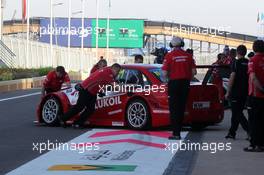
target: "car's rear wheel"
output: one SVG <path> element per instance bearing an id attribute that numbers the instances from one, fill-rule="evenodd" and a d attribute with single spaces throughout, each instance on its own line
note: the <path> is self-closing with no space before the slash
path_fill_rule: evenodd
<path id="1" fill-rule="evenodd" d="M 43 122 L 50 126 L 55 126 L 59 124 L 58 115 L 60 113 L 60 109 L 61 110 L 59 101 L 55 98 L 53 97 L 49 97 L 44 103 L 42 109 L 42 118 Z"/>
<path id="2" fill-rule="evenodd" d="M 145 129 L 149 127 L 151 122 L 149 121 L 151 120 L 149 110 L 147 105 L 144 101 L 139 99 L 136 99 L 129 102 L 126 112 L 126 119 L 127 123 L 130 128 L 138 130 Z"/>

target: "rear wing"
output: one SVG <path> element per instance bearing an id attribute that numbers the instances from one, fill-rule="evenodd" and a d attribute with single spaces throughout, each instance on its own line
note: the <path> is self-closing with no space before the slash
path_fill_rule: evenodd
<path id="1" fill-rule="evenodd" d="M 205 75 L 202 82 L 202 85 L 206 85 L 209 81 L 212 75 L 213 71 L 213 69 L 217 68 L 218 70 L 219 68 L 219 73 L 222 78 L 229 78 L 229 76 L 231 72 L 230 65 L 198 65 L 197 64 L 196 69 L 208 69 L 208 70 Z"/>

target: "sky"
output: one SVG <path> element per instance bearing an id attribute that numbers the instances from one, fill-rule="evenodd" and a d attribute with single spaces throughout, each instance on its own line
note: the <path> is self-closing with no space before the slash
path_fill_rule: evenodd
<path id="1" fill-rule="evenodd" d="M 257 22 L 257 16 L 258 12 L 264 12 L 264 0 L 160 0 L 162 1 L 155 0 L 111 0 L 111 9 L 110 16 L 113 18 L 135 18 L 152 20 L 173 22 L 185 24 L 195 25 L 203 27 L 207 27 L 226 28 L 228 31 L 238 33 L 253 35 L 260 35 L 260 28 Z M 50 13 L 50 0 L 30 0 L 30 17 L 48 17 Z M 15 19 L 21 19 L 21 4 L 22 0 L 6 0 L 6 5 L 4 11 L 4 20 L 10 20 L 15 12 Z M 68 4 L 69 0 L 53 0 L 54 4 L 63 2 L 63 5 L 57 6 L 54 7 L 54 16 L 59 17 L 68 17 Z M 96 17 L 96 0 L 85 0 L 85 17 L 94 18 Z M 97 0 L 100 2 L 99 17 L 107 17 L 108 11 L 108 0 Z M 81 10 L 81 0 L 72 0 L 72 13 L 76 12 Z M 74 17 L 80 17 L 82 14 L 75 14 Z"/>

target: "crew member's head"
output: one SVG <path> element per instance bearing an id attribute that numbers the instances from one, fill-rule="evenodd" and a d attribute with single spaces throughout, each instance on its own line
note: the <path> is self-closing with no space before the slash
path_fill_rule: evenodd
<path id="1" fill-rule="evenodd" d="M 264 53 L 264 41 L 262 40 L 256 40 L 253 44 L 253 51 L 256 53 Z"/>
<path id="2" fill-rule="evenodd" d="M 238 46 L 236 52 L 237 50 L 237 54 L 238 58 L 244 58 L 247 52 L 247 49 L 245 45 L 240 45 Z M 230 53 L 231 55 L 231 52 Z"/>
<path id="3" fill-rule="evenodd" d="M 222 53 L 219 53 L 217 56 L 217 61 L 220 61 L 224 59 L 225 57 L 226 56 Z"/>
<path id="4" fill-rule="evenodd" d="M 192 55 L 193 57 L 193 49 L 188 48 L 186 51 L 188 53 Z"/>
<path id="5" fill-rule="evenodd" d="M 115 77 L 119 74 L 119 72 L 122 68 L 120 64 L 116 63 L 112 65 L 111 68 Z"/>
<path id="6" fill-rule="evenodd" d="M 184 47 L 184 43 L 183 39 L 182 39 L 179 37 L 173 37 L 170 43 L 170 47 L 173 48 L 179 48 Z"/>
<path id="7" fill-rule="evenodd" d="M 107 66 L 107 61 L 104 59 L 102 59 L 98 61 L 97 65 L 98 69 L 99 69 L 103 68 Z"/>
<path id="8" fill-rule="evenodd" d="M 134 63 L 143 63 L 143 59 L 144 59 L 142 55 L 138 54 L 139 55 L 135 55 Z"/>
<path id="9" fill-rule="evenodd" d="M 232 58 L 236 58 L 237 54 L 237 53 L 236 49 L 234 49 L 232 48 L 229 53 L 229 56 Z"/>
<path id="10" fill-rule="evenodd" d="M 226 45 L 224 48 L 223 53 L 225 56 L 228 56 L 230 51 L 229 46 Z"/>
<path id="11" fill-rule="evenodd" d="M 57 66 L 56 69 L 56 73 L 57 77 L 61 78 L 65 76 L 66 72 L 64 67 L 62 66 Z"/>
<path id="12" fill-rule="evenodd" d="M 255 53 L 254 55 L 254 52 L 251 52 L 247 55 L 250 60 L 253 56 L 254 58 Z"/>

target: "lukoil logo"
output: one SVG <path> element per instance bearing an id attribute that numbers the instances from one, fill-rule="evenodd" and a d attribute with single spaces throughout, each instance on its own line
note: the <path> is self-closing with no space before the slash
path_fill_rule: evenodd
<path id="1" fill-rule="evenodd" d="M 117 97 L 105 98 L 97 100 L 97 102 L 95 106 L 95 110 L 96 109 L 107 107 L 110 107 L 116 105 L 122 104 L 120 96 L 115 96 Z"/>

